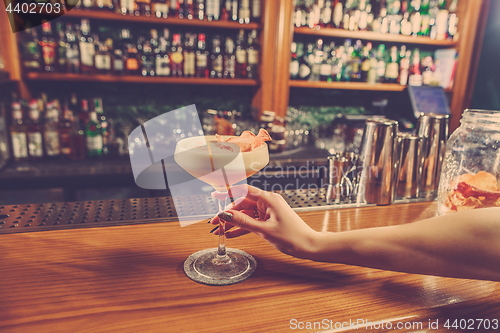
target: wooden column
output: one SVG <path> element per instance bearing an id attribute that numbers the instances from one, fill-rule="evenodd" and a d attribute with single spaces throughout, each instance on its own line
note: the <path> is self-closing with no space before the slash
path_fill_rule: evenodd
<path id="1" fill-rule="evenodd" d="M 265 110 L 273 110 L 273 86 L 275 81 L 274 72 L 274 61 L 276 54 L 276 44 L 275 39 L 278 22 L 278 1 L 274 0 L 265 0 L 263 6 L 262 29 L 260 35 L 261 46 L 260 73 L 260 85 L 253 98 L 252 105 L 259 110 L 259 115 Z"/>
<path id="2" fill-rule="evenodd" d="M 294 5 L 292 0 L 279 0 L 279 17 L 278 28 L 276 36 L 276 53 L 274 61 L 275 73 L 275 80 L 273 88 L 274 103 L 273 108 L 279 116 L 283 117 L 286 115 L 289 101 L 289 70 L 291 55 L 291 49 L 290 47 L 293 40 L 293 23 L 292 18 Z"/>
<path id="3" fill-rule="evenodd" d="M 472 97 L 478 64 L 480 56 L 484 32 L 486 25 L 490 0 L 460 0 L 458 14 L 459 20 L 459 33 L 458 62 L 455 74 L 452 99 L 451 100 L 451 108 L 450 133 L 456 129 L 460 124 L 460 119 L 463 111 L 470 106 L 470 102 Z"/>

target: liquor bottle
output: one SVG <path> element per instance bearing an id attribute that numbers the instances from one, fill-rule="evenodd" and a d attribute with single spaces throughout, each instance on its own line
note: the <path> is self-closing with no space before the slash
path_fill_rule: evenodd
<path id="1" fill-rule="evenodd" d="M 431 56 L 425 56 L 421 62 L 422 67 L 421 71 L 422 77 L 422 85 L 430 85 L 433 83 L 434 79 L 434 67 L 433 60 Z"/>
<path id="2" fill-rule="evenodd" d="M 80 58 L 80 67 L 81 73 L 86 74 L 92 74 L 94 71 L 94 64 L 95 46 L 93 37 L 91 37 L 89 19 L 82 19 L 80 28 L 81 30 L 81 34 L 79 38 Z"/>
<path id="3" fill-rule="evenodd" d="M 290 72 L 290 78 L 295 81 L 298 77 L 299 73 L 299 65 L 300 67 L 299 61 L 297 57 L 297 44 L 296 42 L 292 42 L 291 47 L 291 53 Z"/>
<path id="4" fill-rule="evenodd" d="M 140 73 L 140 62 L 139 58 L 138 51 L 135 45 L 131 44 L 127 45 L 126 57 L 125 70 L 126 74 L 131 75 L 139 75 Z"/>
<path id="5" fill-rule="evenodd" d="M 56 50 L 57 44 L 52 34 L 51 22 L 45 20 L 42 24 L 42 37 L 40 43 L 42 49 L 43 69 L 48 72 L 54 72 L 56 64 Z"/>
<path id="6" fill-rule="evenodd" d="M 349 30 L 354 28 L 354 5 L 353 0 L 346 0 L 344 6 L 343 10 L 342 27 L 345 30 Z M 352 24 L 351 21 L 351 16 L 352 18 Z"/>
<path id="7" fill-rule="evenodd" d="M 10 128 L 12 147 L 12 156 L 15 161 L 19 161 L 26 160 L 28 157 L 27 138 L 26 133 L 26 129 L 25 125 L 23 121 L 23 114 L 21 108 L 21 104 L 17 102 L 12 102 L 12 122 Z"/>
<path id="8" fill-rule="evenodd" d="M 179 17 L 179 4 L 178 0 L 172 0 L 170 1 L 169 16 L 172 17 Z"/>
<path id="9" fill-rule="evenodd" d="M 311 68 L 310 59 L 314 58 L 313 53 L 314 49 L 314 45 L 312 44 L 307 44 L 307 47 L 306 52 L 304 52 L 302 57 L 299 57 L 299 63 L 300 61 L 299 70 L 299 79 L 302 80 L 308 80 L 311 74 Z M 299 48 L 297 54 L 299 54 L 300 49 Z M 301 45 L 300 43 L 299 46 Z"/>
<path id="10" fill-rule="evenodd" d="M 135 0 L 120 0 L 120 12 L 124 15 L 128 15 L 126 14 L 133 15 L 134 15 L 135 9 Z"/>
<path id="11" fill-rule="evenodd" d="M 96 112 L 92 111 L 90 114 L 90 118 L 88 123 L 85 128 L 87 155 L 90 158 L 97 158 L 102 156 L 103 152 L 103 142 L 102 129 L 100 124 L 98 121 Z"/>
<path id="12" fill-rule="evenodd" d="M 196 0 L 195 11 L 195 17 L 200 20 L 204 20 L 205 16 L 205 9 L 204 0 Z"/>
<path id="13" fill-rule="evenodd" d="M 408 84 L 412 86 L 421 86 L 422 84 L 422 75 L 420 69 L 420 56 L 419 49 L 415 49 L 413 53 L 413 57 L 411 65 L 409 71 Z"/>
<path id="14" fill-rule="evenodd" d="M 222 78 L 223 74 L 223 56 L 221 52 L 221 43 L 220 36 L 216 35 L 213 39 L 212 44 L 212 52 L 210 56 L 211 62 L 210 74 L 210 78 Z"/>
<path id="15" fill-rule="evenodd" d="M 370 56 L 370 68 L 368 72 L 366 82 L 369 84 L 376 84 L 377 82 L 378 77 L 377 72 L 378 66 L 378 62 L 376 58 L 376 55 L 373 51 Z"/>
<path id="16" fill-rule="evenodd" d="M 448 18 L 449 12 L 447 8 L 446 7 L 446 0 L 439 0 L 438 8 L 439 8 L 436 18 L 436 40 L 445 40 L 448 28 Z"/>
<path id="17" fill-rule="evenodd" d="M 173 36 L 172 46 L 170 51 L 170 55 L 171 75 L 174 77 L 183 77 L 183 65 L 184 59 L 182 46 L 181 42 L 181 38 L 179 33 L 175 33 Z"/>
<path id="18" fill-rule="evenodd" d="M 134 13 L 135 16 L 140 16 L 140 15 L 149 17 L 150 15 L 151 17 L 151 0 L 135 0 L 135 4 Z"/>
<path id="19" fill-rule="evenodd" d="M 195 9 L 194 0 L 186 0 L 185 6 L 186 10 L 186 18 L 190 20 L 194 18 L 195 14 Z"/>
<path id="20" fill-rule="evenodd" d="M 459 0 L 452 0 L 452 1 L 449 8 L 448 25 L 447 34 L 447 39 L 452 40 L 457 36 L 458 26 L 458 18 L 456 13 L 457 7 L 457 1 Z"/>
<path id="21" fill-rule="evenodd" d="M 150 41 L 145 41 L 143 45 L 142 51 L 142 55 L 140 56 L 140 60 L 141 72 L 142 76 L 155 76 L 155 55 L 153 54 L 153 50 Z"/>
<path id="22" fill-rule="evenodd" d="M 331 81 L 332 69 L 332 58 L 330 57 L 331 53 L 331 48 L 327 44 L 324 48 L 323 57 L 320 66 L 320 75 L 319 77 L 320 81 L 325 81 L 329 82 Z"/>
<path id="23" fill-rule="evenodd" d="M 231 3 L 231 13 L 230 20 L 233 21 L 238 21 L 238 9 L 239 5 L 238 0 L 232 0 Z"/>
<path id="24" fill-rule="evenodd" d="M 229 21 L 231 18 L 231 12 L 232 4 L 232 0 L 223 0 L 223 5 L 221 9 L 220 19 L 225 21 Z"/>
<path id="25" fill-rule="evenodd" d="M 262 3 L 261 5 L 261 0 L 252 0 L 251 17 L 251 21 L 255 22 L 259 22 L 261 19 L 261 9 Z"/>
<path id="26" fill-rule="evenodd" d="M 360 0 L 359 7 L 358 6 L 359 11 L 360 12 L 355 14 L 359 15 L 357 25 L 357 29 L 362 31 L 366 31 L 368 28 L 368 17 L 369 13 L 367 9 L 368 5 L 367 4 L 367 0 Z"/>
<path id="27" fill-rule="evenodd" d="M 385 77 L 384 82 L 389 83 L 396 83 L 398 82 L 399 72 L 398 55 L 397 48 L 398 47 L 395 46 L 391 47 L 390 56 L 390 60 L 387 64 L 386 66 Z"/>
<path id="28" fill-rule="evenodd" d="M 333 6 L 332 22 L 334 28 L 341 28 L 342 26 L 343 12 L 343 5 L 341 0 L 335 0 Z"/>
<path id="29" fill-rule="evenodd" d="M 72 73 L 80 73 L 80 59 L 79 42 L 77 39 L 77 35 L 79 28 L 76 24 L 73 30 L 71 23 L 66 23 L 66 29 L 65 33 L 66 37 L 66 52 L 67 68 L 67 72 Z"/>
<path id="30" fill-rule="evenodd" d="M 361 81 L 363 82 L 367 82 L 368 80 L 368 76 L 370 69 L 371 63 L 371 59 L 370 55 L 371 53 L 372 45 L 371 43 L 367 43 L 367 45 L 363 47 L 363 50 L 361 60 Z"/>
<path id="31" fill-rule="evenodd" d="M 110 11 L 114 11 L 114 1 L 112 0 L 96 0 L 95 4 L 97 8 L 98 8 L 101 10 Z"/>
<path id="32" fill-rule="evenodd" d="M 240 30 L 237 36 L 236 43 L 236 49 L 235 53 L 236 57 L 236 65 L 235 69 L 237 78 L 246 78 L 247 76 L 246 68 L 247 66 L 247 52 L 244 44 L 245 34 L 244 30 Z"/>
<path id="33" fill-rule="evenodd" d="M 406 0 L 402 2 L 402 6 L 401 10 L 403 17 L 403 18 L 400 24 L 400 33 L 403 35 L 408 36 L 412 35 L 412 30 L 413 28 L 412 24 L 410 20 L 410 13 L 408 10 L 408 0 Z"/>
<path id="34" fill-rule="evenodd" d="M 88 101 L 87 99 L 82 99 L 81 102 L 81 106 L 80 111 L 78 115 L 79 122 L 81 127 L 84 128 L 85 128 L 89 120 L 90 116 Z"/>
<path id="35" fill-rule="evenodd" d="M 335 60 L 332 65 L 332 80 L 336 81 L 338 82 L 342 80 L 342 75 L 344 67 L 344 46 L 341 46 L 335 50 Z"/>
<path id="36" fill-rule="evenodd" d="M 410 15 L 410 20 L 412 27 L 412 34 L 413 36 L 417 36 L 419 35 L 422 23 L 422 16 L 420 12 L 421 8 L 421 1 L 423 0 L 414 0 L 411 2 Z"/>
<path id="37" fill-rule="evenodd" d="M 111 134 L 110 129 L 109 122 L 107 118 L 104 113 L 103 103 L 102 102 L 102 98 L 94 98 L 94 110 L 97 116 L 97 123 L 99 123 L 101 129 L 102 141 L 102 155 L 108 155 L 108 145 L 110 141 Z"/>
<path id="38" fill-rule="evenodd" d="M 41 59 L 40 46 L 36 28 L 31 28 L 26 30 L 23 34 L 23 41 L 20 46 L 22 51 L 22 62 L 24 70 L 31 72 L 35 72 L 40 71 L 41 67 L 40 61 Z"/>
<path id="39" fill-rule="evenodd" d="M 205 6 L 206 12 L 205 10 L 206 16 L 208 21 L 217 20 L 219 20 L 220 16 L 220 0 L 206 0 Z"/>
<path id="40" fill-rule="evenodd" d="M 437 0 L 431 0 L 429 4 L 429 13 L 430 17 L 429 24 L 429 37 L 433 40 L 437 38 L 437 33 L 438 21 L 437 19 L 439 11 Z"/>
<path id="41" fill-rule="evenodd" d="M 205 34 L 201 33 L 198 36 L 198 42 L 196 54 L 196 65 L 195 76 L 197 77 L 208 78 L 209 76 L 208 63 L 208 59 L 209 53 L 206 48 L 206 38 Z"/>
<path id="42" fill-rule="evenodd" d="M 250 0 L 241 0 L 241 3 L 239 9 L 238 16 L 238 20 L 240 24 L 246 24 L 250 23 L 250 15 L 251 17 L 250 8 Z"/>
<path id="43" fill-rule="evenodd" d="M 429 10 L 430 8 L 430 0 L 422 0 L 420 13 L 421 15 L 421 23 L 420 30 L 418 34 L 420 36 L 429 36 L 430 30 L 430 19 L 431 19 Z"/>
<path id="44" fill-rule="evenodd" d="M 115 49 L 113 55 L 112 63 L 113 75 L 124 75 L 125 73 L 125 62 L 126 60 L 121 49 Z"/>
<path id="45" fill-rule="evenodd" d="M 185 1 L 183 0 L 177 0 L 178 5 L 177 6 L 177 13 L 176 17 L 182 19 L 187 17 L 187 15 L 185 5 Z"/>
<path id="46" fill-rule="evenodd" d="M 58 128 L 59 118 L 58 111 L 53 102 L 47 103 L 47 111 L 45 116 L 44 131 L 44 145 L 47 158 L 54 158 L 59 157 L 60 153 L 60 146 Z"/>
<path id="47" fill-rule="evenodd" d="M 61 156 L 66 159 L 70 159 L 72 154 L 72 149 L 71 136 L 74 129 L 73 126 L 73 114 L 69 107 L 67 103 L 65 103 L 63 113 L 63 118 L 59 121 L 58 126 L 59 139 L 60 143 Z"/>
<path id="48" fill-rule="evenodd" d="M 251 79 L 256 79 L 258 76 L 259 50 L 258 44 L 257 39 L 257 30 L 252 30 L 249 34 L 248 38 L 247 59 L 247 77 Z"/>
<path id="49" fill-rule="evenodd" d="M 184 68 L 183 66 L 184 77 L 195 77 L 196 57 L 194 49 L 194 46 L 196 35 L 191 33 L 185 33 L 185 45 L 183 53 L 184 59 Z"/>
<path id="50" fill-rule="evenodd" d="M 362 47 L 362 42 L 359 40 L 357 40 L 353 48 L 351 55 L 350 65 L 351 69 L 350 76 L 350 81 L 358 82 L 361 81 L 361 65 L 362 61 L 361 57 Z"/>
<path id="51" fill-rule="evenodd" d="M 224 60 L 224 66 L 223 77 L 226 78 L 235 78 L 235 68 L 236 58 L 234 50 L 235 49 L 234 42 L 230 37 L 226 37 L 225 45 Z"/>
<path id="52" fill-rule="evenodd" d="M 377 82 L 382 83 L 384 82 L 386 68 L 385 51 L 385 46 L 384 44 L 380 44 L 378 48 L 376 57 L 377 59 Z"/>
<path id="53" fill-rule="evenodd" d="M 29 104 L 29 118 L 27 126 L 28 155 L 31 160 L 40 160 L 44 158 L 43 144 L 42 133 L 43 127 L 41 123 L 40 117 L 40 113 L 38 109 L 38 103 L 36 99 L 32 99 Z"/>
<path id="54" fill-rule="evenodd" d="M 319 1 L 313 3 L 311 7 L 310 6 L 311 9 L 308 14 L 308 26 L 312 29 L 319 25 L 320 15 L 322 6 L 324 6 L 324 0 L 317 0 Z"/>
<path id="55" fill-rule="evenodd" d="M 305 0 L 297 0 L 296 2 L 294 15 L 293 16 L 293 22 L 296 27 L 300 27 L 304 24 L 302 24 L 303 19 L 303 15 L 305 15 L 304 7 L 305 5 Z"/>
<path id="56" fill-rule="evenodd" d="M 97 42 L 98 50 L 96 51 L 94 56 L 95 72 L 99 74 L 111 74 L 112 64 L 111 55 L 108 50 L 108 47 L 103 43 Z"/>
<path id="57" fill-rule="evenodd" d="M 160 38 L 160 42 L 159 51 L 156 55 L 156 61 L 155 59 L 156 69 L 156 75 L 161 76 L 171 76 L 170 62 L 169 49 L 170 51 L 169 44 L 169 35 L 170 33 L 168 29 L 164 29 L 164 36 Z"/>
<path id="58" fill-rule="evenodd" d="M 166 0 L 154 0 L 152 5 L 152 9 L 155 14 L 156 18 L 168 18 L 169 14 L 169 5 Z"/>
<path id="59" fill-rule="evenodd" d="M 313 53 L 312 62 L 310 63 L 311 67 L 311 74 L 309 78 L 309 81 L 319 81 L 320 77 L 320 67 L 323 57 L 323 40 L 319 38 L 316 42 L 316 46 L 314 49 Z"/>
<path id="60" fill-rule="evenodd" d="M 66 42 L 66 38 L 64 28 L 63 30 L 63 25 L 61 22 L 57 22 L 56 25 L 56 29 L 58 37 L 57 50 L 57 71 L 60 72 L 66 72 L 68 68 L 68 60 L 66 57 L 68 45 Z"/>
<path id="61" fill-rule="evenodd" d="M 332 17 L 332 5 L 331 0 L 326 0 L 325 3 L 325 4 L 321 12 L 320 17 L 319 25 L 322 27 L 329 27 L 331 23 Z"/>
<path id="62" fill-rule="evenodd" d="M 86 140 L 85 133 L 78 118 L 73 116 L 73 130 L 70 137 L 71 141 L 71 154 L 70 158 L 73 160 L 81 160 L 85 159 L 86 153 Z"/>
<path id="63" fill-rule="evenodd" d="M 69 101 L 69 107 L 74 113 L 73 112 L 74 116 L 76 111 L 77 113 L 78 108 L 79 108 L 77 95 L 75 93 L 71 93 Z"/>

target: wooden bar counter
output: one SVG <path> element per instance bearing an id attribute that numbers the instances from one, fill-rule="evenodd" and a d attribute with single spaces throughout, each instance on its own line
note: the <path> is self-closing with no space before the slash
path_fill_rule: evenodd
<path id="1" fill-rule="evenodd" d="M 183 272 L 183 262 L 191 254 L 199 250 L 217 246 L 217 237 L 209 233 L 213 225 L 199 223 L 181 228 L 177 222 L 159 223 L 18 233 L 0 235 L 0 332 L 284 332 L 294 331 L 315 332 L 389 332 L 456 332 L 465 327 L 468 332 L 495 332 L 494 326 L 500 318 L 500 285 L 494 282 L 443 278 L 385 271 L 338 264 L 319 263 L 293 258 L 279 252 L 259 237 L 252 234 L 228 241 L 228 245 L 249 252 L 256 258 L 258 265 L 256 273 L 243 283 L 222 287 L 207 286 L 193 282 Z M 429 216 L 435 210 L 435 203 L 424 202 L 376 207 L 318 210 L 298 214 L 315 229 L 336 232 L 362 228 L 409 223 Z M 484 329 L 487 318 L 491 329 Z M 480 318 L 485 320 L 477 330 Z"/>

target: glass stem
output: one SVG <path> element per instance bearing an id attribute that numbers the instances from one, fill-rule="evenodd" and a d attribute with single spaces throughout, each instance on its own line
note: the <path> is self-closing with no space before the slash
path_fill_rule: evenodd
<path id="1" fill-rule="evenodd" d="M 217 254 L 213 260 L 214 260 L 215 263 L 223 264 L 221 263 L 227 263 L 231 260 L 227 254 L 226 252 L 225 241 L 226 237 L 225 236 L 225 223 L 226 222 L 221 219 L 219 219 L 219 241 Z M 224 211 L 226 207 L 226 200 L 220 200 L 219 198 L 218 202 L 219 208 L 219 213 Z M 221 193 L 227 194 L 227 192 L 218 192 Z"/>

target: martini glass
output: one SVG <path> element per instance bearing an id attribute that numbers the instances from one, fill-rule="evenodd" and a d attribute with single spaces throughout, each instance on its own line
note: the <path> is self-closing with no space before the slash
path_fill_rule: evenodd
<path id="1" fill-rule="evenodd" d="M 230 191 L 231 186 L 251 176 L 266 166 L 269 161 L 269 155 L 267 145 L 263 143 L 251 151 L 241 152 L 239 147 L 235 143 L 226 142 L 218 143 L 216 136 L 201 136 L 180 140 L 177 144 L 174 157 L 177 164 L 193 176 L 212 186 L 216 191 L 232 199 Z M 188 277 L 197 282 L 210 285 L 228 285 L 243 281 L 254 273 L 257 265 L 255 259 L 249 254 L 238 249 L 226 248 L 225 243 L 225 222 L 220 218 L 219 227 L 219 240 L 218 247 L 199 251 L 188 257 L 184 264 L 184 269 Z M 225 211 L 227 200 L 218 200 L 218 207 L 219 213 Z M 231 137 L 225 136 L 225 140 Z"/>

